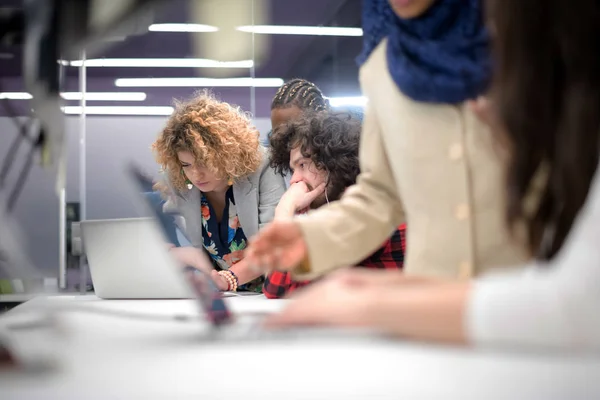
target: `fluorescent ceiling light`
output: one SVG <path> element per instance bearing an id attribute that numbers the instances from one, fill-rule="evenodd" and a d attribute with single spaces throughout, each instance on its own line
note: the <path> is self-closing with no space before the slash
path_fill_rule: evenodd
<path id="1" fill-rule="evenodd" d="M 98 106 L 89 106 L 85 108 L 85 114 L 88 115 L 155 115 L 166 116 L 171 115 L 175 108 L 168 106 L 130 106 L 120 107 Z M 61 108 L 65 114 L 76 115 L 80 115 L 82 112 L 82 107 L 78 106 L 66 106 Z"/>
<path id="2" fill-rule="evenodd" d="M 365 106 L 367 102 L 367 98 L 363 96 L 358 96 L 354 97 L 332 97 L 328 98 L 329 102 L 332 107 L 349 106 Z"/>
<path id="3" fill-rule="evenodd" d="M 32 99 L 32 95 L 28 93 L 24 92 L 3 92 L 5 93 L 0 93 L 0 99 L 19 100 L 25 100 Z"/>
<path id="4" fill-rule="evenodd" d="M 363 36 L 362 28 L 346 27 L 307 26 L 295 26 L 273 25 L 251 25 L 249 26 L 241 26 L 236 29 L 240 31 L 261 34 L 276 34 L 299 35 L 311 35 L 334 36 Z"/>
<path id="5" fill-rule="evenodd" d="M 146 93 L 142 92 L 89 92 L 85 94 L 85 99 L 89 101 L 144 101 L 146 98 Z M 32 99 L 32 95 L 25 92 L 8 92 L 4 93 L 0 93 L 0 99 L 21 100 L 27 100 Z M 81 100 L 82 96 L 81 92 L 61 92 L 61 97 L 66 100 Z"/>
<path id="6" fill-rule="evenodd" d="M 150 67 L 154 68 L 167 67 L 211 68 L 250 68 L 254 65 L 252 60 L 246 60 L 226 62 L 199 58 L 105 58 L 101 59 L 91 59 L 85 61 L 85 67 Z M 83 60 L 68 61 L 62 60 L 60 63 L 68 66 L 79 67 L 83 65 Z"/>
<path id="7" fill-rule="evenodd" d="M 153 24 L 149 26 L 148 30 L 155 32 L 215 32 L 219 30 L 217 27 L 208 25 L 200 24 L 171 23 L 164 23 L 162 24 Z"/>
<path id="8" fill-rule="evenodd" d="M 142 92 L 89 92 L 84 94 L 87 101 L 144 101 L 146 98 L 146 93 Z M 66 100 L 81 100 L 82 96 L 81 92 L 65 92 L 61 93 L 61 97 Z"/>
<path id="9" fill-rule="evenodd" d="M 121 78 L 116 80 L 115 85 L 119 87 L 279 87 L 285 82 L 280 78 L 252 78 L 244 77 L 242 78 Z"/>

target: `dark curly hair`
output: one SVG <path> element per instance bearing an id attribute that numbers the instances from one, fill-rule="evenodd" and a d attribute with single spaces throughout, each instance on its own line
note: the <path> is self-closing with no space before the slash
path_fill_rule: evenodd
<path id="1" fill-rule="evenodd" d="M 284 83 L 278 90 L 271 104 L 271 110 L 296 106 L 302 110 L 313 111 L 324 111 L 330 108 L 329 102 L 324 96 L 320 89 L 312 82 L 299 78 L 295 78 Z"/>
<path id="2" fill-rule="evenodd" d="M 290 163 L 290 151 L 299 146 L 304 157 L 311 159 L 317 168 L 328 172 L 327 193 L 330 200 L 338 200 L 346 188 L 354 184 L 360 171 L 358 154 L 361 128 L 361 121 L 350 113 L 324 111 L 315 113 L 306 113 L 299 118 L 277 127 L 271 137 L 271 157 L 270 166 L 282 175 L 291 172 Z"/>

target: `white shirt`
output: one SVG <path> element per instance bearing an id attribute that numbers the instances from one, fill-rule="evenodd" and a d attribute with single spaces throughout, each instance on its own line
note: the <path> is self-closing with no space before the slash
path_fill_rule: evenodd
<path id="1" fill-rule="evenodd" d="M 570 349 L 600 350 L 600 166 L 591 185 L 586 203 L 580 212 L 567 239 L 558 255 L 546 265 L 535 265 L 517 273 L 488 276 L 475 281 L 467 315 L 467 324 L 470 337 L 475 344 L 494 345 L 505 345 L 546 346 Z"/>

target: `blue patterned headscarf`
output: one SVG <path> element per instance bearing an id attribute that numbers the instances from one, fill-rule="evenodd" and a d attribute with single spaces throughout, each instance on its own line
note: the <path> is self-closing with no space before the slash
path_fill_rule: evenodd
<path id="1" fill-rule="evenodd" d="M 359 64 L 364 63 L 370 54 L 383 38 L 388 37 L 387 54 L 387 62 L 389 71 L 398 88 L 407 96 L 417 101 L 436 103 L 457 103 L 477 97 L 488 87 L 491 74 L 491 63 L 489 51 L 489 36 L 484 24 L 481 0 L 439 0 L 423 15 L 413 19 L 401 19 L 396 16 L 387 0 L 363 0 L 363 21 L 364 43 L 363 51 L 357 60 Z"/>

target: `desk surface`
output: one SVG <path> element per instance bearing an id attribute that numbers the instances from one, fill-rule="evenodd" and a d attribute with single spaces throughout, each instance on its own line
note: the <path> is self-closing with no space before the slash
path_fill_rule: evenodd
<path id="1" fill-rule="evenodd" d="M 60 324 L 65 337 L 50 344 L 61 354 L 61 365 L 55 372 L 33 375 L 0 371 L 1 399 L 63 399 L 102 398 L 121 399 L 144 398 L 230 398 L 249 399 L 269 397 L 291 399 L 322 398 L 368 399 L 372 398 L 433 399 L 600 399 L 600 358 L 550 355 L 520 355 L 421 345 L 372 337 L 332 336 L 263 341 L 212 341 L 203 336 L 204 325 L 198 321 L 146 320 L 80 311 L 61 313 Z M 115 310 L 156 316 L 197 315 L 194 302 L 189 300 L 102 301 L 92 296 L 72 296 L 47 299 L 37 298 L 16 308 L 0 319 L 0 323 L 18 319 L 44 302 L 75 304 L 81 308 Z M 240 314 L 280 309 L 284 303 L 259 297 L 235 297 L 226 299 L 233 311 Z M 26 338 L 32 345 L 37 340 L 56 340 Z"/>
<path id="2" fill-rule="evenodd" d="M 30 300 L 35 297 L 34 295 L 24 294 L 2 294 L 4 295 L 0 295 L 0 303 L 6 302 L 15 303 L 24 302 Z"/>

